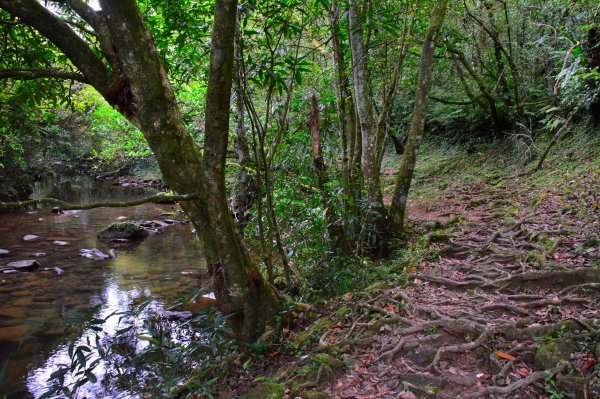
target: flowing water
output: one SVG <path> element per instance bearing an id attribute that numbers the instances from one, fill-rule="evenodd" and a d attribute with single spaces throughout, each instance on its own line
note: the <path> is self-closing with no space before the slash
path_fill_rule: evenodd
<path id="1" fill-rule="evenodd" d="M 0 258 L 0 268 L 13 261 L 35 259 L 42 265 L 35 271 L 6 274 L 0 273 L 0 368 L 9 360 L 9 382 L 0 388 L 0 398 L 4 394 L 11 398 L 37 397 L 45 391 L 48 378 L 60 363 L 68 363 L 67 344 L 69 336 L 65 335 L 64 320 L 75 311 L 83 312 L 99 305 L 98 318 L 114 312 L 129 311 L 134 304 L 148 299 L 152 300 L 149 310 L 158 311 L 173 304 L 180 295 L 188 296 L 199 290 L 208 282 L 198 242 L 190 224 L 174 225 L 137 243 L 117 244 L 96 239 L 97 232 L 118 218 L 137 221 L 175 218 L 167 215 L 179 210 L 173 205 L 145 204 L 129 208 L 102 208 L 53 214 L 50 207 L 0 214 L 0 248 L 10 251 L 9 256 Z M 153 194 L 151 189 L 114 186 L 85 177 L 72 180 L 47 179 L 37 185 L 34 197 L 53 197 L 76 203 L 103 201 L 131 200 Z M 111 248 L 116 249 L 116 259 L 95 261 L 81 257 L 78 250 L 96 248 L 106 253 Z M 111 390 L 96 383 L 86 393 L 88 398 L 129 397 L 126 393 Z M 103 327 L 105 333 L 112 334 L 117 328 L 117 318 L 110 318 Z M 36 241 L 24 242 L 23 237 L 30 234 L 40 236 Z M 65 241 L 67 245 L 56 245 L 54 241 Z M 33 257 L 41 252 L 45 256 Z"/>

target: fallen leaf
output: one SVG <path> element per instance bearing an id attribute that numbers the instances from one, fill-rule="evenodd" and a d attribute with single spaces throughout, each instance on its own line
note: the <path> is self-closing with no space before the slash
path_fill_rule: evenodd
<path id="1" fill-rule="evenodd" d="M 495 353 L 498 357 L 511 361 L 511 362 L 516 360 L 516 358 L 515 357 L 504 352 L 498 351 L 495 352 Z"/>
<path id="2" fill-rule="evenodd" d="M 394 305 L 390 304 L 387 304 L 385 307 L 387 311 L 389 311 L 391 313 L 396 313 L 396 309 Z"/>
<path id="3" fill-rule="evenodd" d="M 589 358 L 586 363 L 582 366 L 580 372 L 583 373 L 585 372 L 596 364 L 596 360 L 592 358 Z"/>
<path id="4" fill-rule="evenodd" d="M 347 293 L 343 295 L 342 298 L 344 301 L 349 302 L 351 301 L 353 297 L 352 294 L 348 293 Z"/>
<path id="5" fill-rule="evenodd" d="M 522 367 L 517 369 L 516 372 L 519 376 L 523 378 L 527 377 L 530 373 L 530 372 L 531 371 L 526 368 Z"/>

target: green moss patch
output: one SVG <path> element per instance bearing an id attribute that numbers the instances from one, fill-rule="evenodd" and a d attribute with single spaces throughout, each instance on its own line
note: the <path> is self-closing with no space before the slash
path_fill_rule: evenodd
<path id="1" fill-rule="evenodd" d="M 98 238 L 105 239 L 137 239 L 147 237 L 148 233 L 145 229 L 133 222 L 127 221 L 123 222 L 116 222 L 111 224 L 107 227 L 98 233 Z"/>

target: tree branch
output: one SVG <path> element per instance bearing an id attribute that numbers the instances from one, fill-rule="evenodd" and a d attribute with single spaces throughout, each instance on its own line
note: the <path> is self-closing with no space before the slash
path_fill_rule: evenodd
<path id="1" fill-rule="evenodd" d="M 0 0 L 0 7 L 38 31 L 55 45 L 70 59 L 73 64 L 100 93 L 105 96 L 110 92 L 115 80 L 113 75 L 106 67 L 101 59 L 96 55 L 85 41 L 62 20 L 36 0 Z"/>
<path id="2" fill-rule="evenodd" d="M 170 203 L 193 200 L 198 198 L 198 193 L 194 193 L 181 195 L 175 195 L 163 192 L 147 197 L 130 201 L 106 202 L 102 202 L 86 204 L 71 204 L 55 198 L 45 198 L 13 202 L 0 202 L 0 210 L 22 209 L 31 205 L 46 204 L 51 204 L 56 205 L 63 210 L 84 210 L 105 207 L 127 207 L 139 205 L 147 203 Z"/>
<path id="3" fill-rule="evenodd" d="M 88 83 L 87 79 L 82 74 L 70 71 L 39 68 L 41 69 L 16 69 L 0 70 L 0 80 L 6 79 L 25 80 L 30 80 L 48 78 L 65 79 L 78 81 L 84 83 Z"/>
<path id="4" fill-rule="evenodd" d="M 80 17 L 91 26 L 95 34 L 99 41 L 101 49 L 104 54 L 111 63 L 114 63 L 115 59 L 115 55 L 111 35 L 108 28 L 102 18 L 101 13 L 95 10 L 82 0 L 64 0 L 65 3 Z"/>
<path id="5" fill-rule="evenodd" d="M 97 12 L 84 2 L 80 0 L 66 0 L 65 2 L 74 11 L 95 30 L 99 30 L 98 29 L 101 23 Z"/>

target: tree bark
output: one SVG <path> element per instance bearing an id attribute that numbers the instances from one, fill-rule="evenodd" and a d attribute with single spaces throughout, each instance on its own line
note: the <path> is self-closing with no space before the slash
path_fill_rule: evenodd
<path id="1" fill-rule="evenodd" d="M 244 90 L 243 86 L 244 76 L 243 47 L 241 37 L 239 15 L 236 25 L 235 41 L 236 66 L 236 100 L 237 124 L 236 128 L 237 138 L 236 148 L 240 170 L 238 176 L 238 189 L 232 201 L 232 210 L 236 218 L 239 235 L 244 238 L 245 228 L 249 218 L 249 213 L 252 201 L 256 196 L 253 179 L 248 171 L 249 151 L 245 121 Z"/>
<path id="2" fill-rule="evenodd" d="M 332 208 L 331 200 L 327 190 L 327 186 L 328 180 L 326 168 L 323 157 L 321 145 L 320 120 L 317 96 L 313 93 L 310 98 L 311 108 L 311 112 L 310 117 L 307 123 L 311 132 L 311 145 L 313 157 L 313 163 L 317 177 L 317 183 L 321 196 L 321 202 L 324 210 L 327 223 L 327 229 L 329 237 L 333 247 L 336 252 L 347 253 L 347 243 L 343 235 Z"/>
<path id="3" fill-rule="evenodd" d="M 346 69 L 346 60 L 344 54 L 340 32 L 341 10 L 337 0 L 333 0 L 330 17 L 330 27 L 331 33 L 335 76 L 338 120 L 340 125 L 340 146 L 342 150 L 342 174 L 344 179 L 342 194 L 343 198 L 342 229 L 345 243 L 344 250 L 347 256 L 350 252 L 350 244 L 354 235 L 354 225 L 351 221 L 357 213 L 356 206 L 358 202 L 360 190 L 360 156 L 355 158 L 357 135 L 355 108 L 349 84 L 349 76 Z"/>
<path id="4" fill-rule="evenodd" d="M 380 182 L 380 175 L 377 162 L 377 136 L 375 128 L 372 102 L 368 92 L 368 75 L 367 64 L 368 56 L 363 38 L 363 25 L 361 18 L 359 0 L 351 0 L 348 11 L 349 35 L 353 66 L 352 71 L 355 103 L 361 135 L 361 158 L 364 183 L 367 194 L 366 218 L 363 222 L 367 224 L 370 237 L 369 241 L 377 247 L 381 246 L 383 242 L 383 222 L 385 218 L 385 209 L 383 205 L 383 197 Z M 371 247 L 367 252 L 373 252 Z"/>
<path id="5" fill-rule="evenodd" d="M 443 23 L 446 13 L 448 0 L 441 0 L 436 3 L 426 33 L 422 51 L 418 84 L 416 91 L 415 105 L 407 142 L 396 180 L 392 203 L 389 214 L 391 231 L 396 235 L 400 234 L 403 229 L 408 195 L 414 171 L 417 155 L 423 136 L 428 104 L 428 99 L 433 71 L 433 55 L 435 47 L 435 39 Z"/>
<path id="6" fill-rule="evenodd" d="M 361 134 L 362 148 L 362 163 L 363 171 L 369 204 L 377 207 L 382 201 L 382 196 L 380 185 L 379 173 L 376 167 L 376 153 L 377 149 L 376 144 L 376 133 L 374 127 L 373 105 L 369 96 L 367 86 L 369 81 L 368 77 L 367 64 L 368 56 L 363 39 L 363 31 L 361 17 L 359 13 L 360 6 L 358 0 L 352 0 L 350 6 L 348 13 L 348 17 L 350 33 L 350 41 L 353 65 L 352 71 L 355 102 Z"/>

